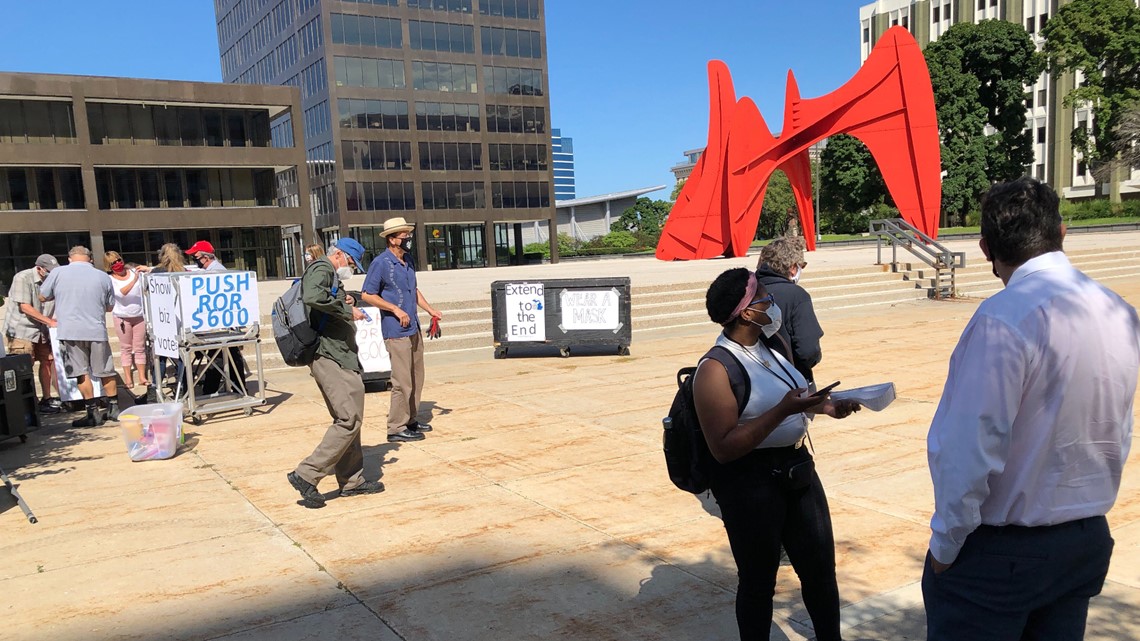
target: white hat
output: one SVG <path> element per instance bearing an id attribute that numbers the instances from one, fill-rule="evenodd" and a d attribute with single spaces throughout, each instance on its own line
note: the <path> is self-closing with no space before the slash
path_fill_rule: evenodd
<path id="1" fill-rule="evenodd" d="M 410 224 L 402 217 L 394 217 L 385 221 L 382 230 L 381 235 L 387 237 L 393 234 L 408 231 L 414 231 L 414 225 Z"/>

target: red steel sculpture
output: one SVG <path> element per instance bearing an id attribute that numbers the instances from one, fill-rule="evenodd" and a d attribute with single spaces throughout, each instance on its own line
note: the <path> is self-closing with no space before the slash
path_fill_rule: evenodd
<path id="1" fill-rule="evenodd" d="M 786 172 L 794 193 L 808 250 L 816 249 L 809 146 L 834 134 L 847 133 L 861 140 L 871 152 L 902 217 L 930 237 L 937 238 L 941 193 L 940 139 L 929 72 L 919 46 L 907 30 L 896 26 L 885 32 L 860 70 L 844 86 L 822 97 L 802 100 L 793 74 L 789 70 L 782 134 L 774 137 L 751 98 L 736 99 L 729 70 L 721 60 L 709 62 L 710 112 L 708 143 L 670 212 L 655 253 L 659 260 L 686 260 L 745 255 L 755 234 L 769 178 L 776 169 Z"/>

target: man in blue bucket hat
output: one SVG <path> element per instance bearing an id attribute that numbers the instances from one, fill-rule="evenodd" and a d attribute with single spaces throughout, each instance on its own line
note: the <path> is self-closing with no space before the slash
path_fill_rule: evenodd
<path id="1" fill-rule="evenodd" d="M 381 492 L 384 488 L 380 481 L 368 481 L 363 478 L 363 458 L 361 435 L 364 407 L 364 387 L 357 352 L 355 321 L 365 318 L 362 311 L 348 303 L 342 281 L 352 276 L 363 260 L 365 249 L 352 238 L 341 238 L 331 246 L 327 255 L 311 263 L 302 276 L 302 299 L 309 310 L 310 324 L 320 336 L 315 359 L 310 365 L 311 373 L 321 392 L 333 421 L 317 448 L 287 476 L 290 483 L 301 495 L 301 504 L 309 508 L 324 507 L 325 499 L 316 487 L 325 476 L 335 474 L 340 490 L 340 497 Z"/>

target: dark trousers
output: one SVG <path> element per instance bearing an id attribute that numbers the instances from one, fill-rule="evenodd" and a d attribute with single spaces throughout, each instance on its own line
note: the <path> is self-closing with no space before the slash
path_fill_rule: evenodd
<path id="1" fill-rule="evenodd" d="M 938 575 L 933 574 L 928 553 L 922 581 L 929 640 L 968 639 L 972 641 L 1066 641 L 1083 639 L 1090 597 L 1100 594 L 1108 569 L 1113 543 L 1105 517 L 1099 516 L 1046 527 L 981 526 L 968 536 L 958 557 L 948 570 Z"/>
<path id="2" fill-rule="evenodd" d="M 772 473 L 812 457 L 805 448 L 773 448 L 757 450 L 718 470 L 713 479 L 712 491 L 721 509 L 723 521 L 738 570 L 739 582 L 736 601 L 736 615 L 742 641 L 769 639 L 773 613 L 773 600 L 782 544 L 800 581 L 803 601 L 813 623 L 817 641 L 840 640 L 839 600 L 835 569 L 834 541 L 830 516 L 824 491 L 818 476 L 813 471 L 808 486 L 792 490 Z"/>

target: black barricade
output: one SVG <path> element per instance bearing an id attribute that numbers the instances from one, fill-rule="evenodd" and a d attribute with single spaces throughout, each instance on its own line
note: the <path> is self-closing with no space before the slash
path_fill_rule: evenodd
<path id="1" fill-rule="evenodd" d="M 589 351 L 611 349 L 622 355 L 628 354 L 631 341 L 630 279 L 626 277 L 604 278 L 498 281 L 492 283 L 493 338 L 496 358 L 503 358 L 514 348 L 556 347 L 563 356 L 569 356 L 574 348 L 585 348 Z"/>

